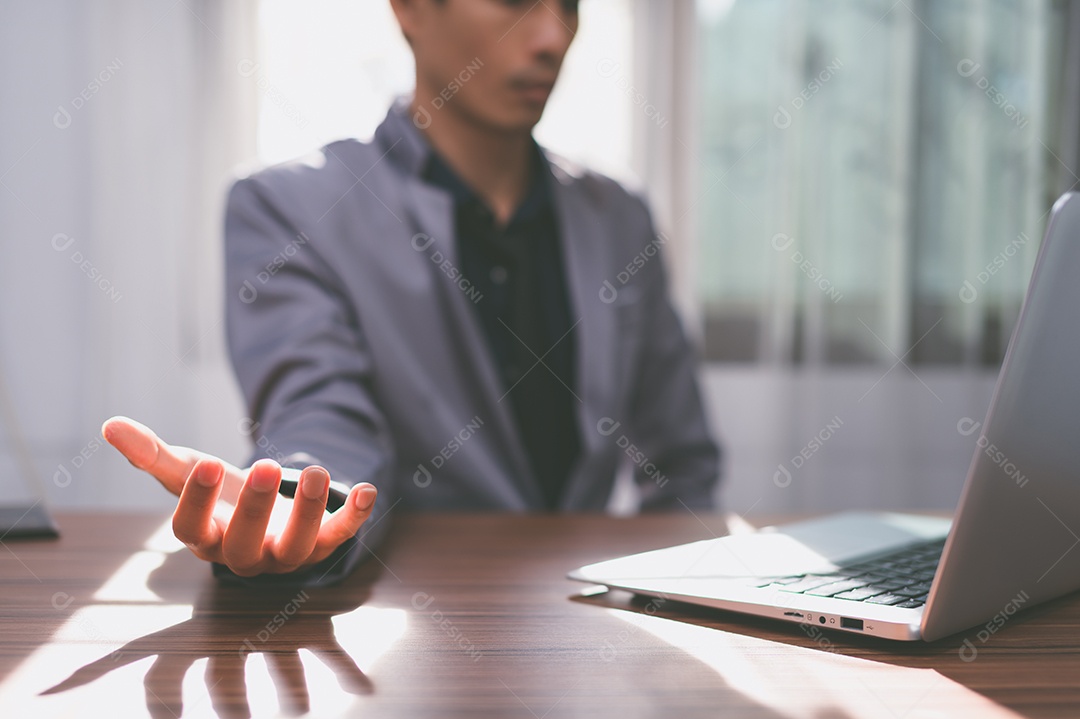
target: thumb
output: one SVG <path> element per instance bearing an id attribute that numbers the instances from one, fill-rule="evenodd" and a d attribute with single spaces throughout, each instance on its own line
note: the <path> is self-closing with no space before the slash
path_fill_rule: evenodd
<path id="1" fill-rule="evenodd" d="M 112 445 L 134 466 L 151 474 L 172 493 L 179 495 L 184 483 L 194 464 L 195 457 L 181 457 L 171 446 L 164 442 L 148 427 L 127 417 L 118 416 L 109 419 L 102 425 L 102 435 Z"/>

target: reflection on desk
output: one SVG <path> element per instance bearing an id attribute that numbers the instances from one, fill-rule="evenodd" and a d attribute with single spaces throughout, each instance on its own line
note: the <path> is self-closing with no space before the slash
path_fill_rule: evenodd
<path id="1" fill-rule="evenodd" d="M 0 716 L 110 716 L 378 716 L 605 717 L 670 716 L 831 717 L 1074 716 L 1080 714 L 1080 601 L 1071 596 L 1018 615 L 979 646 L 973 661 L 961 656 L 964 634 L 933 644 L 902 645 L 593 589 L 563 579 L 568 569 L 612 556 L 714 536 L 727 531 L 724 517 L 680 514 L 619 518 L 599 516 L 401 515 L 386 546 L 342 585 L 326 589 L 249 589 L 223 586 L 171 536 L 168 519 L 157 515 L 62 515 L 60 542 L 4 543 L 0 566 L 4 581 L 0 613 Z"/>

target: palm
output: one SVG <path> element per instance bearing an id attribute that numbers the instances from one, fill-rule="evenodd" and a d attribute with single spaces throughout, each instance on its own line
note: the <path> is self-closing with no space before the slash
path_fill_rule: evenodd
<path id="1" fill-rule="evenodd" d="M 266 573 L 288 573 L 314 564 L 329 556 L 343 542 L 355 535 L 374 507 L 375 487 L 364 482 L 353 487 L 342 507 L 331 514 L 326 512 L 330 480 L 327 470 L 313 465 L 302 471 L 294 498 L 287 498 L 277 493 L 281 480 L 281 467 L 271 460 L 262 460 L 243 470 L 221 459 L 187 447 L 174 447 L 162 441 L 152 430 L 132 420 L 118 416 L 107 421 L 102 427 L 103 436 L 136 467 L 154 476 L 169 491 L 180 498 L 173 516 L 173 532 L 198 558 L 223 564 L 242 577 Z"/>

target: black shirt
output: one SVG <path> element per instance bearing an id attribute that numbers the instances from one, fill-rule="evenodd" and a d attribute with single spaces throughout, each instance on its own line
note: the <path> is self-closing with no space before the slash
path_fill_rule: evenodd
<path id="1" fill-rule="evenodd" d="M 556 508 L 568 475 L 580 453 L 575 382 L 575 322 L 571 317 L 557 222 L 549 184 L 553 178 L 538 147 L 533 142 L 532 171 L 526 196 L 505 227 L 497 226 L 493 213 L 433 149 L 424 173 L 425 180 L 450 192 L 455 204 L 455 231 L 460 271 L 481 294 L 474 304 L 504 386 L 502 402 L 509 401 L 531 466 L 551 510 Z"/>

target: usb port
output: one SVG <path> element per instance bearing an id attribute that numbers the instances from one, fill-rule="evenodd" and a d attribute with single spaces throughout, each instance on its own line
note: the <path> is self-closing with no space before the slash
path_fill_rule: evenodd
<path id="1" fill-rule="evenodd" d="M 864 623 L 863 620 L 844 617 L 841 617 L 840 623 L 842 628 L 847 629 L 852 629 L 862 631 L 864 627 Z"/>

